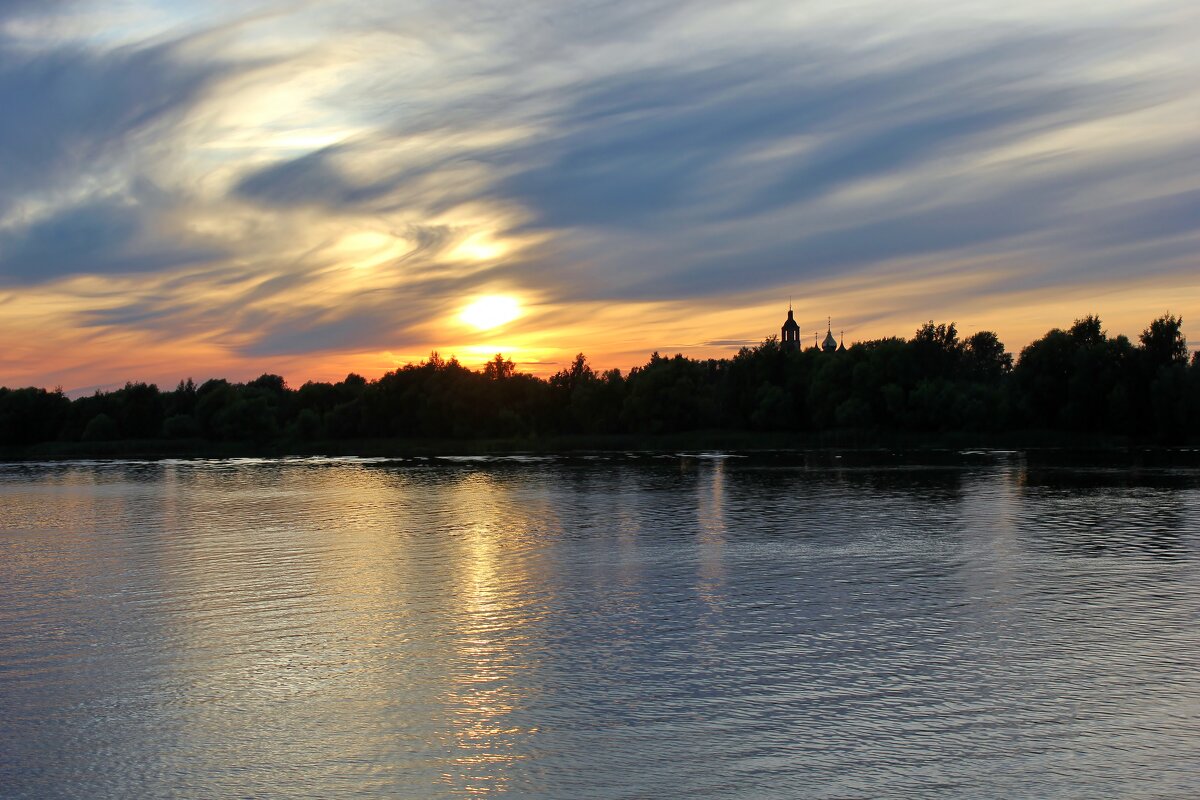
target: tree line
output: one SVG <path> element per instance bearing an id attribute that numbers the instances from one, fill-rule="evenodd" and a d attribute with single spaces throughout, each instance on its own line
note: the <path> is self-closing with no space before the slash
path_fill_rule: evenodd
<path id="1" fill-rule="evenodd" d="M 697 430 L 983 432 L 1038 430 L 1113 435 L 1163 443 L 1200 442 L 1200 352 L 1189 361 L 1180 318 L 1166 315 L 1151 322 L 1135 344 L 1122 334 L 1111 338 L 1094 315 L 1080 319 L 1067 329 L 1054 329 L 1022 350 L 1015 361 L 995 334 L 986 330 L 961 339 L 955 325 L 926 323 L 910 339 L 888 338 L 857 343 L 842 352 L 786 349 L 773 337 L 728 359 L 697 359 L 653 353 L 647 363 L 622 374 L 621 370 L 594 371 L 581 353 L 569 367 L 546 379 L 517 372 L 512 362 L 499 354 L 478 372 L 434 353 L 426 360 L 394 370 L 371 382 L 353 373 L 338 383 L 310 382 L 293 389 L 278 375 L 267 374 L 243 384 L 215 378 L 198 385 L 189 379 L 167 392 L 144 382 L 71 400 L 60 390 L 0 388 L 0 445 L 22 446 L 45 442 L 156 440 L 264 443 L 387 438 L 530 438 L 578 434 L 663 434 Z"/>

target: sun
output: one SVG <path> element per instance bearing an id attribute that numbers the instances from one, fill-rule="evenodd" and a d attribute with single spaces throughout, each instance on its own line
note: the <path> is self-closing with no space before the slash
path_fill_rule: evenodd
<path id="1" fill-rule="evenodd" d="M 505 295 L 487 295 L 476 300 L 464 308 L 460 314 L 460 319 L 467 324 L 472 326 L 479 330 L 488 330 L 508 323 L 520 316 L 520 306 L 516 298 Z"/>

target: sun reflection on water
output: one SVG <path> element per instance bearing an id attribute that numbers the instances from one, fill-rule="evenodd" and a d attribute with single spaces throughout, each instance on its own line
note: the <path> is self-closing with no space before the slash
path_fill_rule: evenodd
<path id="1" fill-rule="evenodd" d="M 449 508 L 457 547 L 455 585 L 457 604 L 452 635 L 455 651 L 449 686 L 440 698 L 454 720 L 457 775 L 447 772 L 443 779 L 471 794 L 487 794 L 507 789 L 514 765 L 529 757 L 529 748 L 521 745 L 538 730 L 517 720 L 518 713 L 535 692 L 538 657 L 531 645 L 529 628 L 540 620 L 538 605 L 542 591 L 535 579 L 537 549 L 528 537 L 533 508 L 504 501 L 510 496 L 491 473 L 470 473 L 457 482 Z"/>
<path id="2" fill-rule="evenodd" d="M 1200 478 L 1195 470 L 1162 475 L 1099 471 L 1065 477 L 1005 456 L 958 469 L 814 468 L 809 461 L 729 460 L 714 454 L 656 457 L 624 455 L 538 459 L 280 460 L 144 464 L 0 465 L 0 719 L 0 783 L 15 796 L 125 796 L 132 785 L 148 796 L 454 797 L 506 794 L 524 797 L 790 796 L 796 786 L 824 786 L 837 795 L 874 796 L 884 775 L 897 795 L 968 794 L 985 780 L 1002 796 L 1180 794 L 1194 748 L 1197 581 Z"/>
<path id="3" fill-rule="evenodd" d="M 699 578 L 697 586 L 698 593 L 702 600 L 714 609 L 720 608 L 723 599 L 721 591 L 725 580 L 724 549 L 726 531 L 725 512 L 725 459 L 717 457 L 711 461 L 706 480 L 697 481 Z"/>

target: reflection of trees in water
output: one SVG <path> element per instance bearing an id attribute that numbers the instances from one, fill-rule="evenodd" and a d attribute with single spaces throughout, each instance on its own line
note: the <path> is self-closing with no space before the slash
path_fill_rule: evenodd
<path id="1" fill-rule="evenodd" d="M 957 530 L 964 478 L 961 470 L 923 469 L 866 469 L 857 467 L 759 466 L 737 464 L 726 473 L 727 514 L 730 537 L 756 537 L 764 534 L 815 537 L 891 532 L 909 535 L 941 535 Z"/>
<path id="2" fill-rule="evenodd" d="M 495 489 L 527 494 L 538 484 L 555 493 L 566 490 L 559 502 L 575 521 L 552 534 L 565 537 L 593 536 L 619 540 L 619 531 L 635 531 L 638 536 L 686 542 L 719 528 L 728 537 L 808 534 L 875 525 L 895 526 L 907 520 L 914 531 L 936 530 L 939 523 L 951 524 L 970 473 L 958 468 L 904 467 L 879 469 L 822 461 L 820 457 L 719 458 L 708 455 L 609 455 L 557 458 L 534 465 L 513 463 L 500 458 L 457 463 L 443 462 L 429 469 L 443 479 L 484 471 Z"/>
<path id="3" fill-rule="evenodd" d="M 1091 468 L 1085 467 L 1040 468 L 1032 466 L 1023 470 L 1018 477 L 1022 487 L 1054 489 L 1065 491 L 1089 490 L 1119 488 L 1150 488 L 1170 490 L 1182 490 L 1200 488 L 1200 474 L 1194 470 L 1143 469 L 1136 467 Z"/>
<path id="4" fill-rule="evenodd" d="M 863 470 L 849 469 L 836 472 L 833 477 L 850 492 L 867 492 L 884 495 L 899 495 L 916 503 L 943 503 L 960 500 L 963 491 L 964 471 L 960 469 L 933 468 L 905 468 L 886 470 Z"/>
<path id="5" fill-rule="evenodd" d="M 1017 477 L 1021 501 L 1016 512 L 1018 529 L 1034 549 L 1057 554 L 1097 557 L 1111 555 L 1147 555 L 1156 559 L 1177 560 L 1186 558 L 1194 545 L 1188 534 L 1196 513 L 1189 500 L 1194 493 L 1196 476 L 1184 473 L 1159 471 L 1145 472 L 1122 470 L 1025 470 Z"/>

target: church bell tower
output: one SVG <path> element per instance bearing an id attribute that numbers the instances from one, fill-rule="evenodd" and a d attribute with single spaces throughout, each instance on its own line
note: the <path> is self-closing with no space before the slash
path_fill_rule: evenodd
<path id="1" fill-rule="evenodd" d="M 800 328 L 798 324 L 794 319 L 793 311 L 790 304 L 787 314 L 787 319 L 783 325 L 781 331 L 781 345 L 784 350 L 793 350 L 798 351 L 801 349 L 800 340 Z"/>

